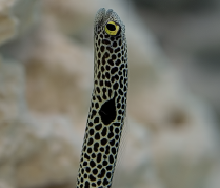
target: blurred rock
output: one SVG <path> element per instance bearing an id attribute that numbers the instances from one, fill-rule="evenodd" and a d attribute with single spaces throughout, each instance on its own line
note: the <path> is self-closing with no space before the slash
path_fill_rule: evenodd
<path id="1" fill-rule="evenodd" d="M 86 120 L 85 113 L 87 113 L 88 108 L 87 104 L 89 103 L 93 87 L 93 74 L 91 70 L 93 70 L 93 63 L 91 60 L 93 57 L 92 53 L 80 46 L 72 44 L 70 41 L 61 34 L 48 22 L 46 26 L 45 24 L 40 31 L 36 34 L 31 46 L 23 55 L 23 61 L 25 61 L 27 81 L 27 99 L 30 109 L 36 112 L 52 114 L 51 113 L 65 114 L 68 115 L 75 121 L 81 121 L 82 117 Z"/>
<path id="2" fill-rule="evenodd" d="M 0 26 L 1 24 L 0 31 L 0 43 L 4 42 L 10 39 L 16 35 L 16 37 L 17 37 L 24 34 L 34 26 L 39 15 L 39 2 L 41 1 L 35 0 L 30 1 L 28 0 L 3 0 L 1 1 L 0 2 Z"/>
<path id="3" fill-rule="evenodd" d="M 26 97 L 25 93 L 26 87 L 26 79 L 24 65 L 14 60 L 0 59 L 0 147 L 0 187 L 4 188 L 27 187 L 45 187 L 52 186 L 56 187 L 61 186 L 66 188 L 75 186 L 76 177 L 78 166 L 79 155 L 75 156 L 75 152 L 80 153 L 82 142 L 78 142 L 80 139 L 72 121 L 68 118 L 61 115 L 53 116 L 47 116 L 37 115 L 29 112 L 26 103 Z M 1 26 L 0 33 L 1 43 L 6 41 L 12 37 L 17 32 L 16 38 L 22 35 L 35 26 L 32 15 L 36 12 L 35 6 L 37 1 L 27 1 L 22 0 L 18 1 L 1 1 Z M 4 52 L 4 47 L 8 48 L 10 52 L 10 47 L 4 44 L 1 51 Z M 16 40 L 13 40 L 10 45 L 15 44 Z M 18 22 L 14 22 L 17 18 Z M 23 11 L 26 9 L 30 11 Z"/>
<path id="4" fill-rule="evenodd" d="M 166 0 L 162 2 L 157 0 L 136 0 L 138 1 L 134 1 L 137 5 L 143 8 L 144 7 L 150 9 L 157 10 L 165 12 L 175 12 L 187 10 L 195 10 L 193 11 L 198 10 L 215 6 L 217 2 L 216 0 L 209 0 L 211 1 L 205 0 Z"/>
<path id="5" fill-rule="evenodd" d="M 29 31 L 36 27 L 34 31 L 22 36 L 22 41 L 15 41 L 1 49 L 15 59 L 19 59 L 23 63 L 11 62 L 0 63 L 0 102 L 1 138 L 5 141 L 0 142 L 0 161 L 4 170 L 0 174 L 0 181 L 12 187 L 39 187 L 43 188 L 68 187 L 75 186 L 81 148 L 88 108 L 93 87 L 93 43 L 84 39 L 84 43 L 79 43 L 80 33 L 83 37 L 86 31 L 93 37 L 93 19 L 98 8 L 103 5 L 103 1 L 94 1 L 87 13 L 88 2 L 47 0 L 42 2 L 42 16 L 39 23 L 35 25 L 30 24 Z M 128 130 L 120 149 L 121 153 L 115 176 L 116 187 L 157 188 L 173 188 L 177 187 L 184 188 L 200 188 L 202 184 L 216 185 L 217 178 L 209 178 L 220 170 L 217 166 L 218 160 L 218 140 L 215 134 L 216 128 L 216 123 L 209 106 L 191 94 L 181 81 L 175 69 L 168 64 L 169 59 L 164 55 L 157 43 L 153 34 L 141 26 L 141 22 L 130 5 L 128 14 L 125 1 L 105 1 L 106 8 L 110 7 L 116 10 L 126 25 L 126 34 L 128 42 L 129 70 L 128 116 L 124 130 Z M 9 52 L 12 47 L 17 54 Z M 20 19 L 21 23 L 26 23 L 25 19 Z M 91 24 L 92 29 L 86 29 Z M 126 148 L 123 152 L 123 143 Z"/>
<path id="6" fill-rule="evenodd" d="M 220 25 L 217 23 L 220 18 L 220 1 L 213 0 L 215 6 L 206 6 L 205 8 L 198 11 L 188 10 L 182 12 L 180 11 L 174 13 L 168 11 L 166 14 L 162 13 L 158 10 L 149 10 L 149 7 L 145 6 L 140 7 L 139 12 L 140 12 L 145 24 L 154 31 L 154 33 L 158 38 L 164 50 L 171 60 L 173 64 L 178 70 L 180 75 L 193 92 L 198 93 L 211 103 L 219 117 L 220 111 L 220 91 L 218 86 L 220 77 L 219 78 L 220 69 L 219 65 L 220 57 L 220 39 L 219 35 L 220 31 Z M 197 1 L 198 5 L 204 1 Z M 212 3 L 212 1 L 206 1 L 206 3 Z"/>
<path id="7" fill-rule="evenodd" d="M 24 81 L 24 70 L 22 66 L 14 62 L 8 61 L 10 62 L 4 63 L 0 59 L 0 102 L 1 100 L 0 109 L 0 117 L 1 121 L 8 121 L 16 119 L 19 117 L 26 107 L 25 99 L 24 94 L 24 86 L 25 88 Z M 16 86 L 19 85 L 19 87 Z"/>
<path id="8" fill-rule="evenodd" d="M 77 133 L 74 129 L 73 123 L 69 120 L 61 116 L 42 117 L 42 116 L 30 115 L 26 107 L 24 84 L 24 66 L 15 62 L 9 62 L 5 63 L 1 62 L 0 77 L 0 92 L 1 96 L 0 105 L 1 112 L 0 121 L 0 163 L 1 167 L 0 176 L 0 182 L 4 182 L 13 187 L 44 187 L 48 185 L 75 185 L 75 178 L 78 166 L 78 154 L 76 157 L 75 151 L 80 151 L 81 147 Z"/>
<path id="9" fill-rule="evenodd" d="M 20 154 L 24 157 L 17 161 L 16 167 L 16 171 L 17 187 L 45 187 L 54 186 L 54 187 L 62 185 L 64 187 L 75 186 L 75 177 L 77 173 L 78 163 L 78 156 L 75 151 L 78 151 L 81 145 L 78 141 L 77 133 L 74 129 L 72 122 L 61 116 L 60 117 L 56 116 L 47 117 L 37 116 L 33 116 L 31 119 L 33 125 L 28 124 L 28 127 L 23 127 L 23 131 L 25 128 L 26 130 L 25 134 L 21 143 L 28 143 L 28 144 L 20 146 Z"/>
<path id="10" fill-rule="evenodd" d="M 97 1 L 93 1 L 95 2 L 89 4 L 89 6 L 85 6 L 86 2 L 81 1 L 69 0 L 65 0 L 65 2 L 64 2 L 57 0 L 45 0 L 41 3 L 43 3 L 43 9 L 45 14 L 45 18 L 55 23 L 59 29 L 61 31 L 66 34 L 73 35 L 80 33 L 84 30 L 88 28 L 87 24 L 91 27 L 93 27 L 93 23 L 94 11 L 96 9 Z"/>
<path id="11" fill-rule="evenodd" d="M 16 31 L 16 21 L 15 17 L 11 14 L 11 9 L 13 8 L 13 4 L 14 6 L 16 0 L 3 0 L 1 1 L 0 2 L 0 26 L 1 24 L 0 31 L 0 44 L 11 38 L 15 35 Z"/>
<path id="12" fill-rule="evenodd" d="M 18 31 L 18 36 L 22 36 L 26 34 L 35 27 L 39 19 L 40 13 L 41 1 L 37 0 L 16 0 L 16 3 L 14 7 L 13 8 L 13 15 L 15 15 L 18 21 L 17 29 Z"/>

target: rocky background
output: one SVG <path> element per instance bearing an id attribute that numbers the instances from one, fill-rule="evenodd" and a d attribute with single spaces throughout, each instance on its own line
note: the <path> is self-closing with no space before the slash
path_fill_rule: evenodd
<path id="1" fill-rule="evenodd" d="M 83 135 L 93 87 L 93 23 L 96 12 L 100 7 L 112 8 L 117 12 L 125 24 L 128 47 L 129 69 L 129 85 L 127 115 L 117 168 L 114 179 L 113 188 L 220 188 L 219 127 L 218 115 L 220 111 L 219 68 L 219 47 L 220 42 L 218 2 L 213 0 L 210 4 L 205 1 L 176 1 L 166 0 L 163 5 L 157 1 L 141 0 L 135 2 L 122 0 L 118 1 L 96 0 L 90 1 L 62 0 L 0 0 L 0 142 L 0 188 L 69 188 L 75 186 Z"/>

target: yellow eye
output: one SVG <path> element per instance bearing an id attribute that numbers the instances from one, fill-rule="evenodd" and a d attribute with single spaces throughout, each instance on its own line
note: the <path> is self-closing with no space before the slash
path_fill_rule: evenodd
<path id="1" fill-rule="evenodd" d="M 114 21 L 108 21 L 106 25 L 105 26 L 105 32 L 109 35 L 116 35 L 118 32 L 120 28 Z"/>

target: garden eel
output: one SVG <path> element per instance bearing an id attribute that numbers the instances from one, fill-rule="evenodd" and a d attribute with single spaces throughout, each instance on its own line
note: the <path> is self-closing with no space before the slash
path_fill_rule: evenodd
<path id="1" fill-rule="evenodd" d="M 128 82 L 127 75 L 128 70 L 127 67 L 127 48 L 125 34 L 125 27 L 117 14 L 111 8 L 105 12 L 104 7 L 98 10 L 95 18 L 94 33 L 94 89 L 92 94 L 91 105 L 88 115 L 81 155 L 80 164 L 77 181 L 77 188 L 109 188 L 112 186 L 112 182 L 115 169 L 120 140 L 126 112 L 126 106 L 127 86 Z"/>

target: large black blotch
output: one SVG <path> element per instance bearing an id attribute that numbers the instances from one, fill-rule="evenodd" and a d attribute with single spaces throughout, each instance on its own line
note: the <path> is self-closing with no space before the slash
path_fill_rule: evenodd
<path id="1" fill-rule="evenodd" d="M 99 111 L 99 114 L 101 118 L 102 123 L 105 125 L 107 125 L 111 123 L 115 120 L 116 116 L 116 110 L 115 101 L 115 97 L 111 99 L 106 101 L 101 107 Z"/>

